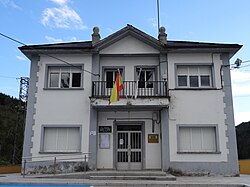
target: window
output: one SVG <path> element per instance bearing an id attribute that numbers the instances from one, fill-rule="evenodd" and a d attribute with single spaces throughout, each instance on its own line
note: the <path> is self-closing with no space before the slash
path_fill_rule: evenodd
<path id="1" fill-rule="evenodd" d="M 64 89 L 73 88 L 81 88 L 82 86 L 82 82 L 83 75 L 81 70 L 82 66 L 72 67 L 65 67 L 49 66 L 48 69 L 48 88 L 66 88 Z"/>
<path id="2" fill-rule="evenodd" d="M 43 148 L 44 152 L 80 152 L 80 127 L 44 127 L 44 141 Z"/>
<path id="3" fill-rule="evenodd" d="M 207 127 L 192 127 L 180 126 L 179 129 L 179 152 L 215 152 L 217 151 L 216 140 L 216 128 L 215 126 Z"/>
<path id="4" fill-rule="evenodd" d="M 211 70 L 211 66 L 205 65 L 201 66 L 189 65 L 191 66 L 179 65 L 177 67 L 177 85 L 178 87 L 195 88 L 203 88 L 212 87 Z"/>
<path id="5" fill-rule="evenodd" d="M 141 88 L 153 88 L 153 82 L 155 78 L 154 71 L 154 69 L 152 68 L 136 68 L 136 72 L 138 83 L 138 87 Z"/>
<path id="6" fill-rule="evenodd" d="M 117 72 L 118 74 L 118 69 L 116 68 L 114 69 L 107 69 L 103 70 L 105 71 L 105 78 L 106 84 L 106 88 L 113 88 L 114 83 L 116 78 Z M 119 69 L 121 76 L 123 75 L 123 69 Z"/>

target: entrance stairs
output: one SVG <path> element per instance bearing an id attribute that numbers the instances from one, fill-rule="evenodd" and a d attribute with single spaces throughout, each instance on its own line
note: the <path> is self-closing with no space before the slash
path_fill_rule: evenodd
<path id="1" fill-rule="evenodd" d="M 176 181 L 176 177 L 172 175 L 162 171 L 116 171 L 110 170 L 112 171 L 94 171 L 88 172 L 90 181 L 91 180 L 148 180 L 167 181 Z"/>

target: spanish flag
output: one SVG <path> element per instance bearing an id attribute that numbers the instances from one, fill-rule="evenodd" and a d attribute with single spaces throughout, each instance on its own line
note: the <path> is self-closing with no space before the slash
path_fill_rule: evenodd
<path id="1" fill-rule="evenodd" d="M 124 90 L 124 87 L 121 76 L 120 72 L 118 69 L 118 73 L 117 73 L 115 82 L 113 86 L 112 93 L 109 100 L 109 104 L 111 104 L 113 102 L 119 101 L 120 99 L 120 93 L 119 93 L 123 88 Z"/>

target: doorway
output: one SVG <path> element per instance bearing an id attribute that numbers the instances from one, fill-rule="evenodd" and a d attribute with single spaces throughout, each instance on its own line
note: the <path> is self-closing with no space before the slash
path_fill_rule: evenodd
<path id="1" fill-rule="evenodd" d="M 115 146 L 116 162 L 117 170 L 142 170 L 143 156 L 143 152 L 142 129 L 142 125 L 127 125 L 123 124 L 121 125 L 117 125 L 116 138 L 116 148 Z"/>

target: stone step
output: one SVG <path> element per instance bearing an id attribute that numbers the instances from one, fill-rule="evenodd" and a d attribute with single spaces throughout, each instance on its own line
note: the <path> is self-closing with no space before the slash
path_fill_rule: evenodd
<path id="1" fill-rule="evenodd" d="M 91 176 L 166 176 L 166 173 L 161 171 L 91 171 L 93 172 L 89 172 L 87 173 Z"/>
<path id="2" fill-rule="evenodd" d="M 129 176 L 129 175 L 124 176 L 118 175 L 120 176 L 94 176 L 90 175 L 90 180 L 148 180 L 165 181 L 175 181 L 176 179 L 175 177 L 171 175 L 161 176 L 132 176 L 133 175 Z"/>

